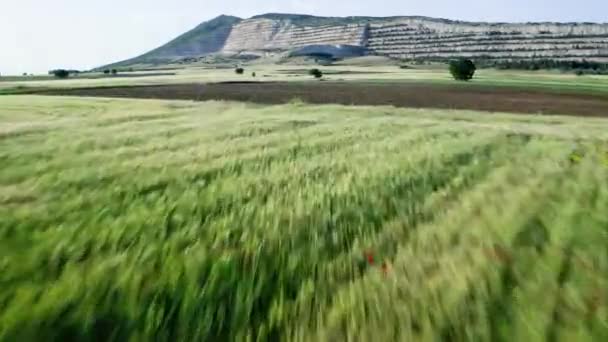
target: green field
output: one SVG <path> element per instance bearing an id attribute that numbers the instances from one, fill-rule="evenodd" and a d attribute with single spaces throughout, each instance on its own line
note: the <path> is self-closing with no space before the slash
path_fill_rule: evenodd
<path id="1" fill-rule="evenodd" d="M 278 64 L 249 64 L 244 66 L 245 70 L 244 75 L 237 75 L 232 67 L 218 68 L 211 66 L 193 66 L 167 71 L 176 75 L 157 75 L 164 70 L 147 72 L 123 73 L 132 77 L 103 77 L 95 78 L 95 74 L 83 78 L 40 80 L 24 79 L 16 82 L 16 78 L 0 78 L 0 95 L 8 93 L 22 92 L 32 88 L 71 88 L 146 85 L 248 81 L 271 82 L 316 82 L 307 72 L 307 68 L 320 68 L 325 74 L 324 79 L 328 81 L 343 82 L 409 82 L 451 85 L 466 87 L 504 87 L 520 89 L 533 89 L 547 91 L 605 95 L 608 96 L 608 76 L 587 75 L 583 76 L 555 71 L 508 71 L 489 69 L 478 70 L 474 79 L 470 82 L 454 82 L 445 65 L 427 66 L 413 66 L 409 69 L 401 69 L 396 65 L 386 65 L 386 61 L 375 62 L 373 58 L 367 58 L 347 60 L 332 66 Z M 252 72 L 257 73 L 255 78 L 251 76 Z M 133 77 L 138 74 L 142 77 Z"/>
<path id="2" fill-rule="evenodd" d="M 130 340 L 135 341 L 285 341 L 408 341 L 412 340 L 475 341 L 608 341 L 608 120 L 375 107 L 317 106 L 294 103 L 276 106 L 231 103 L 92 99 L 31 96 L 1 96 L 0 103 L 0 341 Z"/>

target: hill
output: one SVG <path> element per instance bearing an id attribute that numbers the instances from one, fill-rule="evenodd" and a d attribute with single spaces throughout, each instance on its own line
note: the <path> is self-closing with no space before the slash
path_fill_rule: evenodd
<path id="1" fill-rule="evenodd" d="M 117 67 L 138 64 L 162 64 L 177 59 L 204 55 L 221 51 L 234 25 L 240 22 L 242 19 L 237 17 L 222 15 L 212 20 L 202 23 L 193 29 L 183 34 L 166 44 L 144 54 L 128 60 L 112 64 L 104 67 Z"/>
<path id="2" fill-rule="evenodd" d="M 308 15 L 269 13 L 246 19 L 228 16 L 221 16 L 202 24 L 165 45 L 138 57 L 112 65 L 121 66 L 137 64 L 161 64 L 176 60 L 218 53 L 226 55 L 252 54 L 263 56 L 297 50 L 310 46 L 342 45 L 360 47 L 361 55 L 377 55 L 410 60 L 439 60 L 457 57 L 478 58 L 497 60 L 535 59 L 608 61 L 608 24 L 584 23 L 491 23 L 458 21 L 417 16 L 375 17 L 320 17 Z"/>

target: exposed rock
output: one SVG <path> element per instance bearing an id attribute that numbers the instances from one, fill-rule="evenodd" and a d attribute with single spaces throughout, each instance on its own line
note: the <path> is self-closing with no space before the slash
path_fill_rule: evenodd
<path id="1" fill-rule="evenodd" d="M 244 50 L 286 50 L 311 45 L 349 45 L 362 46 L 364 43 L 364 34 L 366 29 L 366 25 L 358 24 L 354 24 L 327 26 L 303 27 L 298 26 L 289 21 L 278 20 L 262 19 L 249 19 L 241 22 L 234 27 L 229 37 L 223 50 L 226 53 L 237 53 Z"/>
<path id="2" fill-rule="evenodd" d="M 338 55 L 346 50 L 338 48 L 332 50 L 329 46 L 344 46 L 357 47 L 369 54 L 406 59 L 442 59 L 460 57 L 507 59 L 546 58 L 565 60 L 578 60 L 582 59 L 605 61 L 608 57 L 608 24 L 579 23 L 474 23 L 422 17 L 396 17 L 384 18 L 362 17 L 319 17 L 289 14 L 267 14 L 244 20 L 233 17 L 222 16 L 205 23 L 165 45 L 146 54 L 119 64 L 124 65 L 143 63 L 162 63 L 177 59 L 196 58 L 206 54 L 219 53 L 230 55 L 249 54 L 264 56 L 296 50 L 301 52 L 303 47 L 332 51 Z"/>
<path id="3" fill-rule="evenodd" d="M 590 59 L 608 56 L 608 24 L 590 24 L 530 23 L 526 24 L 448 23 L 425 19 L 406 19 L 402 18 L 385 23 L 374 23 L 370 25 L 367 46 L 372 53 L 408 59 L 425 58 L 448 58 L 460 56 L 497 58 L 501 59 L 520 58 L 551 58 Z"/>

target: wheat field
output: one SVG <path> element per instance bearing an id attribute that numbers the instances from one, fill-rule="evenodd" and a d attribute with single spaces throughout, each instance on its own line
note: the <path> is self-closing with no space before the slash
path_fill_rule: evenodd
<path id="1" fill-rule="evenodd" d="M 375 107 L 316 106 L 299 103 L 269 106 L 225 102 L 195 102 L 4 96 L 0 100 L 0 341 L 130 340 L 135 341 L 343 341 L 577 341 L 608 340 L 608 120 Z"/>

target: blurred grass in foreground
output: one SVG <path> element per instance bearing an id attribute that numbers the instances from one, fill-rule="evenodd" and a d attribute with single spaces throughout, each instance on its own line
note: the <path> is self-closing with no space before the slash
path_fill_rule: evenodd
<path id="1" fill-rule="evenodd" d="M 412 110 L 381 107 L 312 106 L 296 103 L 280 106 L 261 106 L 236 103 L 120 100 L 3 96 L 0 105 L 0 341 L 131 340 L 311 340 L 398 340 L 522 340 L 608 340 L 608 168 L 605 163 L 608 135 L 608 120 L 478 113 L 461 111 Z"/>

